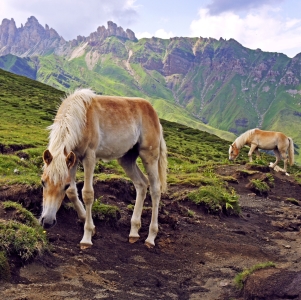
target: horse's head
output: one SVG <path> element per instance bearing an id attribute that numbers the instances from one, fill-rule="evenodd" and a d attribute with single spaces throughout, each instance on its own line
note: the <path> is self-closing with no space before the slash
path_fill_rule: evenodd
<path id="1" fill-rule="evenodd" d="M 64 154 L 58 156 L 53 157 L 49 150 L 45 150 L 43 154 L 44 166 L 44 170 L 43 174 L 41 178 L 41 182 L 43 187 L 43 209 L 42 214 L 40 219 L 41 225 L 45 228 L 50 228 L 56 224 L 56 214 L 61 205 L 63 200 L 65 196 L 66 191 L 70 185 L 70 168 L 75 164 L 76 158 L 75 154 L 71 151 L 68 155 Z"/>
<path id="2" fill-rule="evenodd" d="M 231 146 L 230 144 L 229 151 L 229 160 L 235 160 L 239 154 L 239 150 L 234 142 Z"/>

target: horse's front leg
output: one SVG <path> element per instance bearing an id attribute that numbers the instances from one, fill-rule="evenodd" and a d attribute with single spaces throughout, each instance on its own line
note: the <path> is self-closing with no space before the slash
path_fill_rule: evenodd
<path id="1" fill-rule="evenodd" d="M 86 212 L 84 208 L 83 203 L 79 200 L 76 186 L 75 177 L 78 163 L 76 163 L 70 170 L 70 177 L 71 181 L 70 182 L 70 186 L 67 190 L 66 192 L 67 196 L 72 203 L 74 207 L 77 212 L 79 218 L 81 222 L 85 223 L 86 213 Z"/>
<path id="2" fill-rule="evenodd" d="M 85 204 L 86 210 L 86 216 L 84 228 L 84 234 L 80 244 L 81 249 L 88 248 L 92 246 L 92 237 L 95 233 L 95 228 L 92 217 L 92 206 L 94 201 L 93 178 L 93 174 L 95 166 L 96 159 L 95 158 L 95 154 L 91 152 L 92 153 L 87 154 L 83 161 L 84 171 L 84 186 L 82 192 L 82 196 Z"/>
<path id="3" fill-rule="evenodd" d="M 256 150 L 257 146 L 256 144 L 251 144 L 250 149 L 248 153 L 249 161 L 252 162 L 252 155 L 255 150 Z"/>

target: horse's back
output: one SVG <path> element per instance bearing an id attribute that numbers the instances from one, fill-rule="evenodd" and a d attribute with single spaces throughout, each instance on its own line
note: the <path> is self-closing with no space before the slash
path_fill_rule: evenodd
<path id="1" fill-rule="evenodd" d="M 275 148 L 287 148 L 289 145 L 289 140 L 287 136 L 281 132 L 260 130 L 256 128 L 254 131 L 253 137 L 252 137 L 258 144 L 261 149 L 271 150 Z"/>
<path id="2" fill-rule="evenodd" d="M 108 96 L 97 95 L 93 99 L 86 115 L 87 121 L 84 135 L 85 139 L 84 144 L 90 144 L 94 148 L 98 148 L 97 153 L 100 158 L 109 160 L 119 157 L 138 143 L 140 147 L 148 148 L 151 147 L 155 148 L 159 147 L 161 132 L 159 119 L 156 112 L 152 106 L 147 100 L 140 98 L 133 98 L 113 96 Z"/>

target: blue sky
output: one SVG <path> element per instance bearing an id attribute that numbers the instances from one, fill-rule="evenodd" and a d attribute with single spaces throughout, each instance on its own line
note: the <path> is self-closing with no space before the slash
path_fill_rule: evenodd
<path id="1" fill-rule="evenodd" d="M 35 16 L 42 25 L 48 24 L 67 40 L 71 40 L 78 35 L 88 36 L 91 32 L 96 31 L 97 27 L 103 25 L 107 26 L 107 21 L 113 21 L 125 29 L 132 29 L 138 38 L 156 36 L 162 38 L 167 38 L 175 36 L 196 37 L 208 37 L 229 39 L 233 38 L 246 47 L 253 49 L 259 48 L 264 51 L 280 52 L 292 57 L 301 52 L 301 0 L 295 0 L 172 0 L 45 0 L 0 0 L 0 21 L 5 18 L 14 18 L 18 27 L 26 22 L 30 16 Z"/>

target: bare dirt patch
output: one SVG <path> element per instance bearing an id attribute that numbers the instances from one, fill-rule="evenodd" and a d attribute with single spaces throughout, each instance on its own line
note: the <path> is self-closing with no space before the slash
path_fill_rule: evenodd
<path id="1" fill-rule="evenodd" d="M 21 267 L 16 260 L 11 283 L 0 282 L 0 294 L 2 299 L 213 299 L 301 299 L 301 274 L 301 208 L 300 204 L 301 187 L 290 177 L 272 171 L 275 185 L 266 196 L 257 196 L 248 186 L 250 179 L 264 175 L 266 171 L 262 169 L 252 175 L 241 172 L 246 166 L 227 166 L 218 168 L 219 174 L 236 177 L 238 183 L 229 183 L 239 193 L 242 211 L 240 216 L 210 215 L 202 207 L 194 205 L 186 200 L 176 201 L 167 195 L 163 196 L 159 219 L 160 227 L 155 248 L 149 249 L 144 246 L 150 220 L 150 213 L 147 209 L 142 216 L 141 240 L 134 244 L 128 244 L 131 211 L 127 206 L 132 203 L 135 196 L 133 186 L 123 179 L 97 183 L 95 189 L 96 198 L 103 194 L 102 202 L 117 205 L 121 211 L 121 218 L 115 223 L 96 221 L 97 232 L 93 240 L 93 247 L 84 251 L 80 250 L 79 245 L 83 232 L 83 226 L 78 222 L 75 211 L 62 207 L 58 213 L 58 224 L 47 233 L 53 247 L 52 252 Z M 270 260 L 276 264 L 276 268 L 257 271 L 248 278 L 242 291 L 237 289 L 233 281 L 235 275 L 244 269 Z M 29 195 L 24 203 L 39 215 L 40 191 L 28 190 Z M 7 187 L 0 190 L 1 201 L 15 199 L 22 202 L 16 195 L 14 188 Z M 0 210 L 0 218 L 6 218 L 7 214 Z M 171 188 L 169 195 L 175 190 L 180 190 L 180 186 Z M 293 205 L 287 197 L 298 199 Z M 145 206 L 151 206 L 150 199 L 146 198 Z M 194 212 L 194 216 L 189 218 L 188 209 Z"/>

